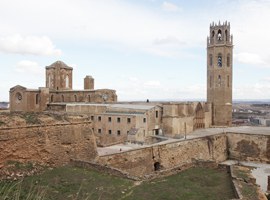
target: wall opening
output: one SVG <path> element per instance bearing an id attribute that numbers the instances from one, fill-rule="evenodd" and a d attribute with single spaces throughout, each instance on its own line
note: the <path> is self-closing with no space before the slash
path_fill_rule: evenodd
<path id="1" fill-rule="evenodd" d="M 155 162 L 154 165 L 154 170 L 157 171 L 161 169 L 161 166 L 159 162 Z"/>
<path id="2" fill-rule="evenodd" d="M 66 75 L 66 88 L 69 88 L 69 77 L 70 76 Z"/>
<path id="3" fill-rule="evenodd" d="M 221 85 L 221 75 L 218 75 L 218 87 L 222 86 Z"/>
<path id="4" fill-rule="evenodd" d="M 53 101 L 54 103 L 54 96 L 52 94 L 50 99 L 52 103 Z"/>
<path id="5" fill-rule="evenodd" d="M 217 65 L 218 63 L 218 67 L 222 67 L 222 54 L 220 52 L 218 55 L 218 62 Z"/>
<path id="6" fill-rule="evenodd" d="M 36 94 L 36 98 L 35 101 L 36 99 L 36 104 L 39 104 L 39 94 Z"/>
<path id="7" fill-rule="evenodd" d="M 60 96 L 62 97 L 62 102 L 64 102 L 64 95 Z"/>
<path id="8" fill-rule="evenodd" d="M 222 39 L 222 33 L 220 29 L 219 28 L 218 33 L 217 37 L 218 35 L 218 40 L 221 41 Z"/>
<path id="9" fill-rule="evenodd" d="M 230 67 L 230 54 L 228 54 L 227 57 L 227 67 Z"/>
<path id="10" fill-rule="evenodd" d="M 202 103 L 198 103 L 198 104 L 195 110 L 195 115 L 193 123 L 193 128 L 194 130 L 198 129 L 205 128 L 205 119 L 204 110 L 201 104 Z"/>

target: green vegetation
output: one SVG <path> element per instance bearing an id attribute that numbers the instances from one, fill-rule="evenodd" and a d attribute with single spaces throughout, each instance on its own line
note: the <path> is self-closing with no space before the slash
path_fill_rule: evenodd
<path id="1" fill-rule="evenodd" d="M 0 126 L 5 125 L 5 122 L 1 121 L 0 122 Z"/>
<path id="2" fill-rule="evenodd" d="M 37 114 L 33 113 L 23 113 L 22 116 L 23 120 L 24 118 L 26 122 L 28 124 L 41 124 L 41 121 L 39 119 Z"/>
<path id="3" fill-rule="evenodd" d="M 39 175 L 28 177 L 21 181 L 14 182 L 0 181 L 0 200 L 5 199 L 28 199 L 57 200 L 68 199 L 73 200 L 77 199 L 84 200 L 103 199 L 101 200 L 112 199 L 121 199 L 125 200 L 130 199 L 185 199 L 206 199 L 210 200 L 219 199 L 229 199 L 234 198 L 230 177 L 226 172 L 215 169 L 199 168 L 193 168 L 185 171 L 179 174 L 168 177 L 162 178 L 147 182 L 140 183 L 125 179 L 112 176 L 94 171 L 66 166 L 64 167 L 48 170 Z M 31 196 L 30 199 L 26 197 Z"/>

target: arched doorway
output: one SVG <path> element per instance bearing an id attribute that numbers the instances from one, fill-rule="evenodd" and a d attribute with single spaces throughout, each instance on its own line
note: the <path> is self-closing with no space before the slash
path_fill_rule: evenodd
<path id="1" fill-rule="evenodd" d="M 205 128 L 205 117 L 203 108 L 201 104 L 202 103 L 198 103 L 197 107 L 196 105 L 194 120 L 193 121 L 193 130 L 204 128 Z"/>

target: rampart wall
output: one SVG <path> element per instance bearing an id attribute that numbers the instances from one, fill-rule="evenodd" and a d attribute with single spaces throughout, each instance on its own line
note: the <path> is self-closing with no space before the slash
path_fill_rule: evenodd
<path id="1" fill-rule="evenodd" d="M 102 165 L 106 165 L 127 172 L 131 176 L 142 177 L 145 175 L 152 173 L 159 168 L 159 169 L 164 170 L 172 168 L 179 167 L 179 169 L 186 166 L 199 161 L 204 162 L 214 161 L 218 163 L 227 160 L 227 140 L 226 135 L 222 134 L 193 139 L 157 145 L 140 149 L 109 155 L 99 157 L 98 163 Z"/>
<path id="2" fill-rule="evenodd" d="M 43 164 L 54 165 L 60 165 L 68 163 L 70 159 L 93 160 L 97 155 L 95 138 L 92 132 L 92 127 L 91 122 L 75 122 L 71 123 L 54 124 L 44 125 L 35 125 L 12 128 L 13 127 L 3 128 L 0 129 L 0 165 L 9 160 L 14 160 L 22 162 L 33 161 Z"/>
<path id="3" fill-rule="evenodd" d="M 253 133 L 255 134 L 239 133 L 227 133 L 228 143 L 229 159 L 245 161 L 252 161 L 257 162 L 270 163 L 270 135 L 268 134 L 262 134 L 264 133 L 259 134 Z"/>

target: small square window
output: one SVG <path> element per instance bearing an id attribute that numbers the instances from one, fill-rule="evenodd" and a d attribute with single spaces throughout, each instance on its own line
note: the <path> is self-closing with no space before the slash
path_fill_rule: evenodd
<path id="1" fill-rule="evenodd" d="M 101 133 L 101 129 L 98 129 L 98 133 L 102 134 Z"/>
<path id="2" fill-rule="evenodd" d="M 108 122 L 111 122 L 112 120 L 112 118 L 110 117 L 108 117 Z"/>
<path id="3" fill-rule="evenodd" d="M 112 130 L 108 130 L 108 134 L 112 135 L 110 134 L 112 134 Z"/>
<path id="4" fill-rule="evenodd" d="M 119 123 L 121 122 L 121 118 L 118 117 L 117 120 L 118 124 Z"/>
<path id="5" fill-rule="evenodd" d="M 131 118 L 127 118 L 127 123 L 131 123 Z"/>
<path id="6" fill-rule="evenodd" d="M 101 121 L 101 116 L 99 116 L 98 119 L 98 121 Z"/>
<path id="7" fill-rule="evenodd" d="M 119 129 L 117 132 L 118 137 L 119 135 L 120 137 L 121 132 Z"/>
<path id="8" fill-rule="evenodd" d="M 146 118 L 143 118 L 143 122 L 146 123 Z"/>

